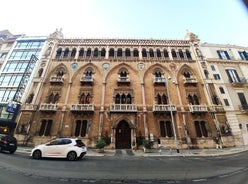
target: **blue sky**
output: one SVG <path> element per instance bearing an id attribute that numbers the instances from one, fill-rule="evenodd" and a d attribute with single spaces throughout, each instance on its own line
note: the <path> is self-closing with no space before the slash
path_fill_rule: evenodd
<path id="1" fill-rule="evenodd" d="M 248 11 L 241 0 L 69 0 L 10 0 L 1 2 L 1 9 L 0 30 L 7 29 L 14 34 L 18 34 L 23 33 L 30 36 L 35 35 L 45 36 L 55 31 L 56 28 L 62 28 L 63 35 L 67 38 L 75 37 L 80 38 L 125 38 L 184 39 L 187 30 L 198 35 L 202 42 L 225 44 L 233 44 L 243 46 L 248 46 Z"/>

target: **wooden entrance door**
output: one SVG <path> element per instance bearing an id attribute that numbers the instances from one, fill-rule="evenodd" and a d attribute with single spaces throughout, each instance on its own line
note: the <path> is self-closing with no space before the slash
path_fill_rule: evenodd
<path id="1" fill-rule="evenodd" d="M 131 130 L 128 123 L 124 120 L 120 121 L 117 127 L 116 132 L 116 149 L 130 149 L 131 147 Z"/>

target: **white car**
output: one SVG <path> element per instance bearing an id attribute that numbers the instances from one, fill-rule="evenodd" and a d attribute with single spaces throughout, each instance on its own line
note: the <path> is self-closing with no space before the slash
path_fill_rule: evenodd
<path id="1" fill-rule="evenodd" d="M 75 160 L 79 158 L 81 159 L 86 154 L 87 150 L 87 149 L 85 145 L 81 140 L 69 138 L 57 138 L 59 139 L 55 139 L 45 144 L 43 144 L 39 145 L 32 149 L 31 154 L 32 158 L 37 159 L 39 159 L 43 157 L 62 158 L 66 158 L 71 161 Z"/>

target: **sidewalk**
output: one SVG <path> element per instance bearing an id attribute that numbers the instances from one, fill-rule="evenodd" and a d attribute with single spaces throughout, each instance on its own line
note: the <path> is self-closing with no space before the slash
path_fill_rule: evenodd
<path id="1" fill-rule="evenodd" d="M 242 147 L 237 147 L 218 149 L 195 149 L 183 150 L 179 150 L 179 153 L 176 152 L 176 150 L 162 150 L 162 152 L 158 152 L 160 151 L 156 149 L 152 149 L 147 153 L 143 153 L 145 152 L 141 149 L 134 151 L 136 150 L 118 150 L 118 156 L 132 156 L 147 157 L 166 156 L 170 157 L 171 156 L 179 156 L 183 157 L 188 156 L 216 156 L 233 154 L 242 152 L 247 151 L 248 151 L 248 146 L 240 146 Z M 117 150 L 113 149 L 105 149 L 104 153 L 98 153 L 96 149 L 88 148 L 88 150 L 86 156 L 116 156 L 117 154 Z M 30 147 L 19 146 L 16 152 L 19 153 L 24 153 L 30 155 L 32 148 Z"/>

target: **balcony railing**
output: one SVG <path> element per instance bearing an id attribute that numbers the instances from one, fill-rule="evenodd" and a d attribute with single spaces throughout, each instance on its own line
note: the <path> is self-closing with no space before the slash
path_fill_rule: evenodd
<path id="1" fill-rule="evenodd" d="M 94 105 L 92 104 L 71 104 L 71 106 L 70 111 L 73 112 L 94 112 Z"/>
<path id="2" fill-rule="evenodd" d="M 248 84 L 248 83 L 247 79 L 243 78 L 242 78 L 238 81 L 229 80 L 229 82 L 230 82 L 232 86 L 236 87 L 240 87 L 246 84 Z"/>
<path id="3" fill-rule="evenodd" d="M 204 112 L 208 112 L 207 106 L 205 105 L 189 105 L 189 110 L 191 113 Z"/>
<path id="4" fill-rule="evenodd" d="M 137 112 L 137 106 L 133 104 L 111 104 L 110 107 L 110 111 L 113 112 Z"/>
<path id="5" fill-rule="evenodd" d="M 213 105 L 215 106 L 211 106 L 210 109 L 211 111 L 216 112 L 225 112 L 225 110 L 223 106 L 221 105 Z"/>
<path id="6" fill-rule="evenodd" d="M 87 77 L 82 77 L 80 80 L 81 85 L 88 85 L 86 84 L 93 85 L 94 83 L 94 81 L 93 77 L 85 76 Z"/>
<path id="7" fill-rule="evenodd" d="M 117 81 L 118 85 L 127 84 L 125 85 L 130 85 L 130 81 L 129 77 L 119 77 Z"/>
<path id="8" fill-rule="evenodd" d="M 154 85 L 161 85 L 159 84 L 165 85 L 166 79 L 162 77 L 155 77 L 154 79 L 154 83 L 153 81 Z"/>
<path id="9" fill-rule="evenodd" d="M 21 110 L 26 111 L 36 111 L 38 107 L 38 105 L 30 104 L 23 104 Z"/>
<path id="10" fill-rule="evenodd" d="M 247 104 L 245 105 L 239 105 L 239 110 L 248 114 L 248 105 Z"/>
<path id="11" fill-rule="evenodd" d="M 186 78 L 185 76 L 184 81 L 184 85 L 186 85 L 193 84 L 193 85 L 197 84 L 197 82 L 196 78 Z"/>
<path id="12" fill-rule="evenodd" d="M 64 78 L 62 77 L 51 77 L 50 79 L 50 83 L 53 84 L 57 84 L 62 85 L 64 82 Z"/>
<path id="13" fill-rule="evenodd" d="M 40 104 L 40 106 L 39 110 L 42 111 L 54 112 L 57 111 L 58 106 L 56 105 L 58 104 L 50 104 L 42 103 L 44 104 Z"/>
<path id="14" fill-rule="evenodd" d="M 173 111 L 173 112 L 177 111 L 176 105 L 171 105 L 167 104 L 165 105 L 155 104 L 157 105 L 153 105 L 153 112 L 168 112 Z"/>

